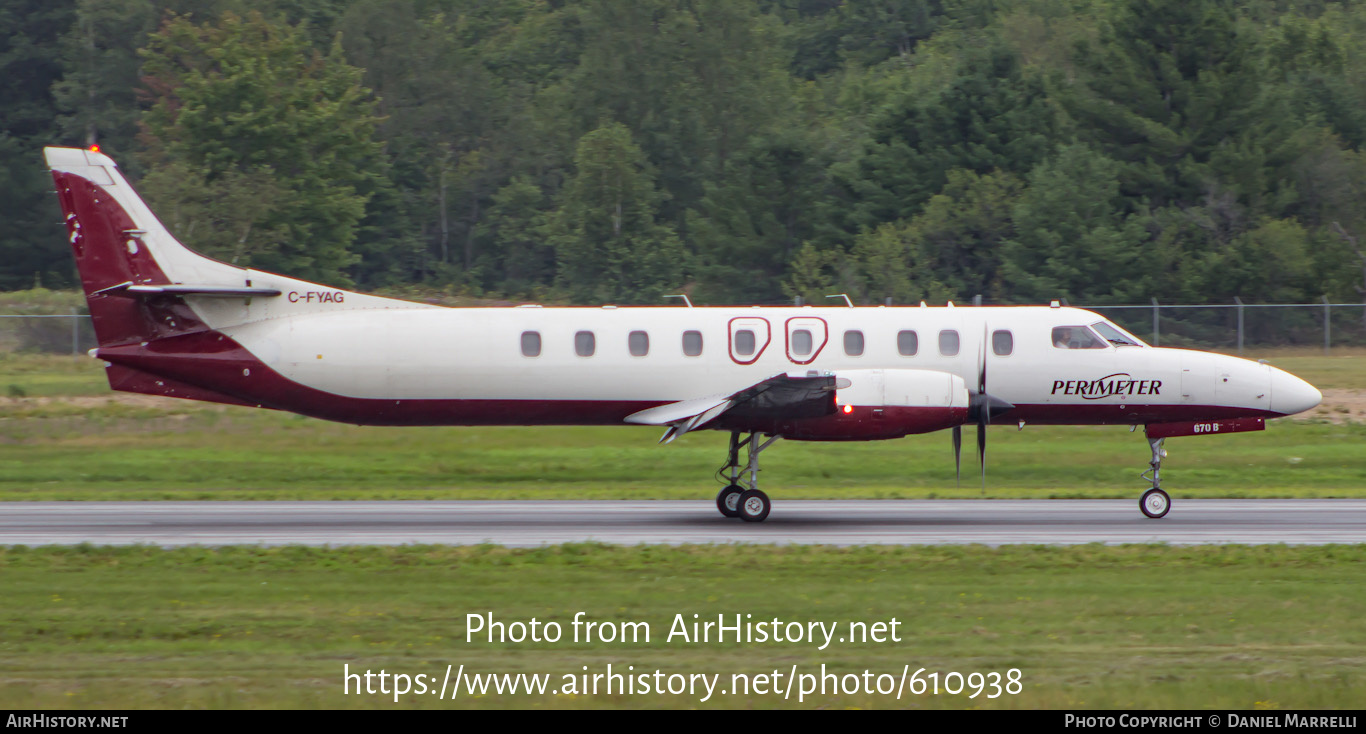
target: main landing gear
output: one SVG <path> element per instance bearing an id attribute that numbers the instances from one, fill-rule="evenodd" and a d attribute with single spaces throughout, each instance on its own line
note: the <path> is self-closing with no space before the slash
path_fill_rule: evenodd
<path id="1" fill-rule="evenodd" d="M 771 503 L 767 495 L 757 488 L 757 475 L 759 471 L 758 458 L 760 453 L 778 440 L 779 436 L 767 436 L 765 441 L 761 435 L 752 431 L 747 438 L 741 440 L 739 431 L 731 432 L 727 463 L 721 470 L 728 475 L 729 483 L 717 496 L 717 506 L 722 515 L 729 517 L 738 517 L 748 522 L 762 522 L 771 512 Z M 748 462 L 743 470 L 739 464 L 739 449 L 748 446 Z M 747 488 L 741 484 L 741 476 L 748 471 Z"/>
<path id="2" fill-rule="evenodd" d="M 1151 480 L 1152 487 L 1143 493 L 1139 501 L 1140 509 L 1146 517 L 1155 519 L 1164 517 L 1170 509 L 1171 500 L 1168 494 L 1160 488 L 1160 470 L 1161 460 L 1168 455 L 1163 445 L 1166 438 L 1148 438 L 1153 455 L 1150 464 L 1150 470 L 1143 472 L 1142 477 Z"/>

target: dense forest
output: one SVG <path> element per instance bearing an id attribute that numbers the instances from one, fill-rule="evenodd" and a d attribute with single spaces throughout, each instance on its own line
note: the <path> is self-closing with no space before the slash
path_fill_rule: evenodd
<path id="1" fill-rule="evenodd" d="M 225 260 L 342 286 L 389 288 L 416 285 L 479 297 L 593 303 L 659 303 L 663 294 L 686 292 L 702 303 L 771 303 L 843 292 L 863 302 L 983 298 L 998 304 L 1068 298 L 1074 303 L 1186 302 L 1360 300 L 1366 263 L 1366 3 L 1271 0 L 613 0 L 0 0 L 0 289 L 71 286 L 75 276 L 40 147 L 97 144 L 116 159 L 182 241 Z"/>

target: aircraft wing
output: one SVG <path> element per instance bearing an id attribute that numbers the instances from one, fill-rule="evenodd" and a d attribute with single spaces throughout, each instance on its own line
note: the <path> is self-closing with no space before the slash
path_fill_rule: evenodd
<path id="1" fill-rule="evenodd" d="M 663 405 L 637 412 L 625 418 L 625 422 L 649 425 L 665 425 L 670 426 L 659 443 L 667 443 L 685 433 L 704 427 L 724 414 L 739 418 L 762 419 L 789 419 L 821 417 L 835 412 L 834 396 L 839 382 L 834 375 L 809 376 L 781 373 L 729 395 L 703 397 Z"/>

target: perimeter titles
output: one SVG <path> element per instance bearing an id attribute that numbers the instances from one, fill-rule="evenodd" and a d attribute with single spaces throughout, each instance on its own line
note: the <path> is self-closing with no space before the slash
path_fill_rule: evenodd
<path id="1" fill-rule="evenodd" d="M 1162 380 L 1136 380 L 1128 373 L 1116 373 L 1093 380 L 1053 380 L 1051 394 L 1073 395 L 1092 400 L 1115 396 L 1142 395 L 1161 395 Z"/>
<path id="2" fill-rule="evenodd" d="M 885 620 L 840 622 L 808 621 L 786 621 L 776 617 L 762 619 L 746 613 L 706 615 L 677 613 L 662 636 L 665 643 L 698 644 L 723 643 L 770 643 L 811 644 L 823 651 L 833 643 L 901 642 L 901 621 L 894 617 Z M 589 619 L 585 612 L 577 612 L 569 624 L 532 618 L 528 621 L 506 621 L 498 619 L 491 612 L 466 614 L 466 642 L 517 643 L 599 642 L 637 644 L 661 638 L 647 621 L 601 621 Z"/>

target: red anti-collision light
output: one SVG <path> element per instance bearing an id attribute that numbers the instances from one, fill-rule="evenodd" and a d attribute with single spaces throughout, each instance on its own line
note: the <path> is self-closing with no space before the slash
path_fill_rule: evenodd
<path id="1" fill-rule="evenodd" d="M 849 414 L 853 412 L 853 408 L 852 405 L 845 405 L 841 408 L 845 414 Z"/>
<path id="2" fill-rule="evenodd" d="M 98 144 L 93 144 L 89 147 L 89 151 L 99 153 L 100 149 Z"/>

